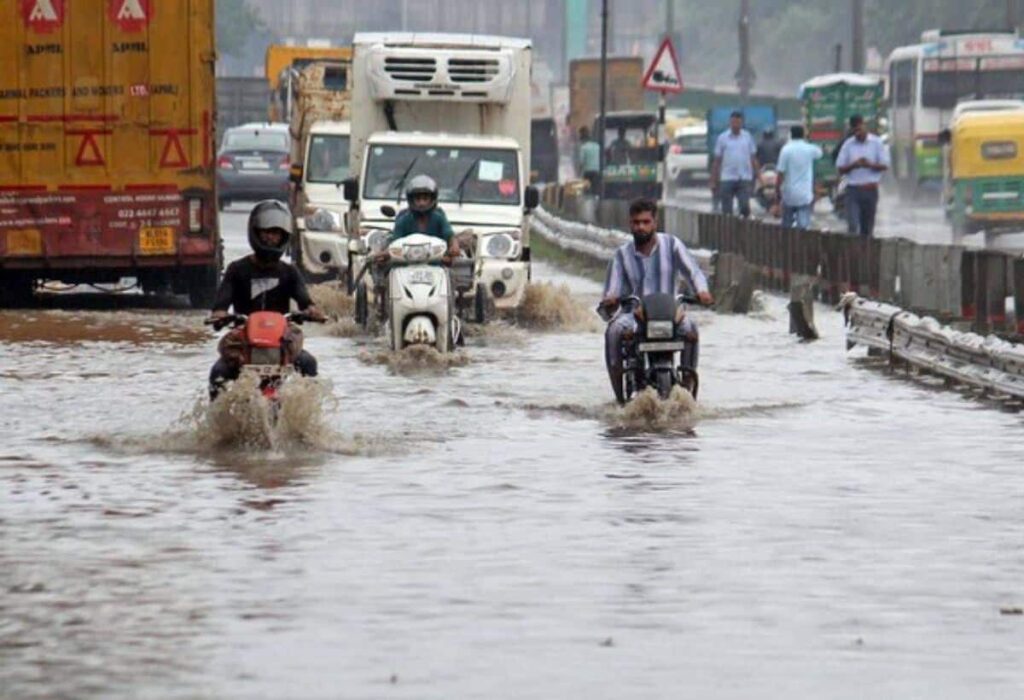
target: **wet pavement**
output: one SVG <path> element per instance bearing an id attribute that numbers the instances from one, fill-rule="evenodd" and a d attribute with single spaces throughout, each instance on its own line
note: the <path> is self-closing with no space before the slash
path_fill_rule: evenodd
<path id="1" fill-rule="evenodd" d="M 0 696 L 15 698 L 829 697 L 1019 698 L 1024 688 L 1024 617 L 1007 613 L 1024 605 L 1024 528 L 1021 415 L 885 371 L 856 352 L 845 354 L 840 316 L 818 307 L 821 342 L 801 343 L 789 336 L 784 301 L 772 298 L 751 318 L 695 312 L 703 330 L 700 408 L 667 421 L 612 406 L 602 366 L 602 339 L 591 319 L 555 315 L 545 331 L 496 326 L 471 336 L 461 365 L 408 373 L 377 361 L 380 343 L 327 328 L 309 328 L 306 345 L 319 359 L 327 396 L 299 387 L 295 420 L 268 450 L 228 439 L 225 430 L 247 407 L 211 414 L 202 398 L 217 339 L 180 302 L 96 309 L 80 301 L 77 309 L 0 312 L 0 492 Z M 578 309 L 593 305 L 599 286 L 538 263 L 535 279 L 568 285 Z M 245 249 L 244 211 L 224 214 L 229 258 Z"/>

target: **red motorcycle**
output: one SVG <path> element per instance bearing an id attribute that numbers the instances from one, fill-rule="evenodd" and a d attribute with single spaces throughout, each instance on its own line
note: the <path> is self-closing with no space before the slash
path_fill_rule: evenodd
<path id="1" fill-rule="evenodd" d="M 271 311 L 259 311 L 249 315 L 235 314 L 215 319 L 208 319 L 204 322 L 219 331 L 229 326 L 233 329 L 222 338 L 219 347 L 220 356 L 241 369 L 239 375 L 254 374 L 258 377 L 260 393 L 270 401 L 275 409 L 279 407 L 279 391 L 284 382 L 296 372 L 294 363 L 302 349 L 303 339 L 301 331 L 290 324 L 300 325 L 306 322 L 324 322 L 301 312 L 294 312 L 286 315 Z"/>

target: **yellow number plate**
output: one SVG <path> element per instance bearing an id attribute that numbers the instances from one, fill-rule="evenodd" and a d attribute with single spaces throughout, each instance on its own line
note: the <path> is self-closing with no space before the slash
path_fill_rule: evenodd
<path id="1" fill-rule="evenodd" d="M 20 230 L 8 230 L 6 237 L 6 249 L 8 255 L 17 256 L 42 256 L 43 252 L 42 240 L 40 231 L 36 229 L 22 229 Z"/>
<path id="2" fill-rule="evenodd" d="M 150 255 L 173 254 L 176 252 L 175 241 L 175 231 L 173 227 L 146 227 L 139 230 L 139 252 L 143 255 Z"/>

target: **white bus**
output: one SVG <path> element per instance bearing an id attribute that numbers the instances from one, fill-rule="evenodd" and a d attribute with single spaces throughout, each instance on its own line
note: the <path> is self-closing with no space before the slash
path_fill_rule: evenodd
<path id="1" fill-rule="evenodd" d="M 893 172 L 902 192 L 913 193 L 925 182 L 937 186 L 942 180 L 942 150 L 938 140 L 939 133 L 947 127 L 957 103 L 963 100 L 1024 97 L 1024 41 L 1015 33 L 953 32 L 933 30 L 922 33 L 922 43 L 895 49 L 889 57 L 890 145 L 892 153 Z"/>

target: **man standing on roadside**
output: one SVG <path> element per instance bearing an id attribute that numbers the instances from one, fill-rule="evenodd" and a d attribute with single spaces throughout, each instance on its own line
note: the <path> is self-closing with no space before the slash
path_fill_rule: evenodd
<path id="1" fill-rule="evenodd" d="M 581 126 L 578 133 L 577 171 L 588 184 L 592 194 L 597 193 L 600 183 L 600 145 L 591 138 L 589 130 L 586 126 Z"/>
<path id="2" fill-rule="evenodd" d="M 729 215 L 733 214 L 733 198 L 738 199 L 740 216 L 750 217 L 750 199 L 754 177 L 759 168 L 756 156 L 756 143 L 750 133 L 743 128 L 743 114 L 739 111 L 734 111 L 730 117 L 730 128 L 721 134 L 716 141 L 711 177 L 711 185 L 712 193 L 720 198 L 722 213 Z"/>
<path id="3" fill-rule="evenodd" d="M 791 137 L 788 143 L 782 148 L 777 165 L 778 183 L 782 206 L 782 228 L 809 228 L 814 199 L 814 163 L 824 155 L 821 148 L 804 140 L 805 135 L 804 126 L 791 126 Z"/>
<path id="4" fill-rule="evenodd" d="M 841 149 L 836 163 L 838 172 L 847 178 L 846 201 L 846 208 L 850 233 L 868 237 L 872 236 L 874 227 L 879 195 L 879 184 L 883 174 L 890 165 L 888 150 L 877 136 L 869 133 L 863 119 L 859 120 L 853 138 L 848 139 Z"/>

